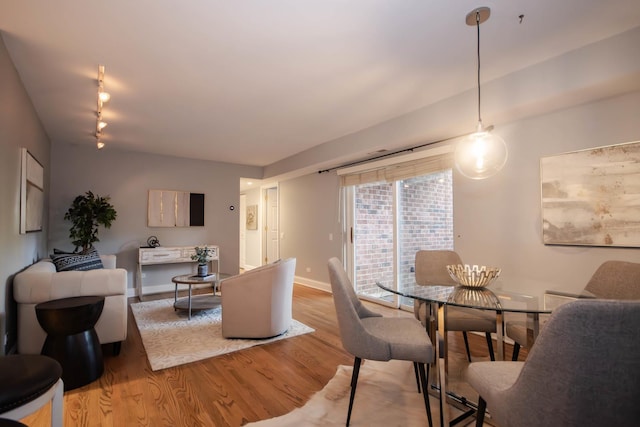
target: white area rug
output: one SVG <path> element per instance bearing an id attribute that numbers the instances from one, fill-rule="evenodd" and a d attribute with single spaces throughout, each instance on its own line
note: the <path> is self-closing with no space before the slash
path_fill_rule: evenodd
<path id="1" fill-rule="evenodd" d="M 350 424 L 351 427 L 366 426 L 374 426 L 423 427 L 429 424 L 422 395 L 418 393 L 413 366 L 410 362 L 392 360 L 388 362 L 364 361 L 360 371 Z M 282 416 L 245 425 L 253 427 L 345 426 L 349 400 L 352 366 L 340 365 L 335 375 L 323 389 L 315 394 L 304 406 Z M 435 396 L 429 395 L 433 424 L 438 426 L 440 422 L 439 400 Z M 460 426 L 473 425 L 476 421 L 472 418 L 462 422 Z M 451 408 L 452 418 L 462 414 L 458 409 Z"/>
<path id="2" fill-rule="evenodd" d="M 151 301 L 131 304 L 132 311 L 142 338 L 143 344 L 151 367 L 154 371 L 192 362 L 287 338 L 312 332 L 315 330 L 294 319 L 288 331 L 284 334 L 274 338 L 264 340 L 226 339 L 222 337 L 221 328 L 221 307 L 198 312 L 193 312 L 191 320 L 188 320 L 186 311 L 174 311 L 173 304 L 173 298 L 161 300 Z"/>

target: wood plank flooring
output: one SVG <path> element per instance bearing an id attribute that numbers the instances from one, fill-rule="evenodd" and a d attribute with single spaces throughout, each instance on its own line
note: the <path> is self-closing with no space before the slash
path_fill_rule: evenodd
<path id="1" fill-rule="evenodd" d="M 128 321 L 128 336 L 119 356 L 112 356 L 110 345 L 104 346 L 105 372 L 100 379 L 88 385 L 65 393 L 65 426 L 153 426 L 236 426 L 285 414 L 302 405 L 334 376 L 338 365 L 351 365 L 354 359 L 342 348 L 331 294 L 298 285 L 294 288 L 293 316 L 316 330 L 312 333 L 177 367 L 154 372 L 150 369 L 138 330 L 130 310 Z M 32 427 L 49 426 L 49 405 L 22 421 Z M 472 357 L 487 357 L 485 337 L 469 334 Z M 450 333 L 449 353 L 464 358 L 464 345 L 460 333 Z M 387 316 L 412 316 L 414 314 L 367 303 L 369 307 Z M 521 360 L 527 355 L 523 349 Z M 156 296 L 166 298 L 170 295 Z"/>

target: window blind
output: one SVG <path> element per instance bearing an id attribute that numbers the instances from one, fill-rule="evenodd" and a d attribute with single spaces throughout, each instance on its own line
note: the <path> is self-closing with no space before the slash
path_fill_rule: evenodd
<path id="1" fill-rule="evenodd" d="M 351 172 L 347 170 L 339 171 L 341 186 L 345 187 L 377 182 L 392 182 L 407 179 L 418 176 L 425 175 L 453 168 L 453 153 L 447 151 L 446 153 L 436 154 L 425 157 L 376 167 L 374 163 L 370 169 Z"/>

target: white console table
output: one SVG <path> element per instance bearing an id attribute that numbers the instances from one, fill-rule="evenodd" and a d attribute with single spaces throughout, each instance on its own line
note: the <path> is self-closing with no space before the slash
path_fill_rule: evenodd
<path id="1" fill-rule="evenodd" d="M 144 294 L 144 286 L 142 278 L 143 270 L 146 266 L 166 264 L 193 263 L 197 262 L 191 259 L 191 255 L 195 254 L 195 245 L 190 246 L 178 247 L 171 247 L 139 248 L 138 265 L 136 279 L 136 292 L 140 299 Z M 200 247 L 206 247 L 212 250 L 209 260 L 211 261 L 213 270 L 213 261 L 217 262 L 215 272 L 219 274 L 220 266 L 219 247 L 215 245 L 196 245 Z"/>

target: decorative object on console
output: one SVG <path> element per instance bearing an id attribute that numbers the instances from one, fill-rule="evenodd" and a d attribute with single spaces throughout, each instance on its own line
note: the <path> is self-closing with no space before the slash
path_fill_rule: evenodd
<path id="1" fill-rule="evenodd" d="M 76 248 L 81 247 L 85 251 L 92 247 L 94 242 L 99 241 L 98 234 L 98 227 L 101 225 L 106 228 L 110 228 L 112 223 L 117 217 L 117 213 L 113 206 L 109 202 L 111 197 L 94 195 L 90 190 L 84 194 L 76 197 L 68 211 L 64 214 L 64 219 L 72 222 L 69 236 Z"/>
<path id="2" fill-rule="evenodd" d="M 455 265 L 447 265 L 446 267 L 448 272 L 452 279 L 462 286 L 474 288 L 482 288 L 488 285 L 499 276 L 501 269 L 499 268 L 464 264 L 466 265 L 459 264 Z"/>
<path id="3" fill-rule="evenodd" d="M 191 259 L 198 262 L 198 271 L 197 276 L 204 277 L 208 275 L 208 263 L 211 259 L 212 255 L 214 254 L 214 250 L 210 249 L 206 246 L 201 248 L 197 246 L 195 248 L 195 254 L 191 255 Z"/>
<path id="4" fill-rule="evenodd" d="M 150 236 L 147 240 L 147 246 L 150 248 L 160 247 L 160 243 L 157 237 L 155 236 Z"/>

